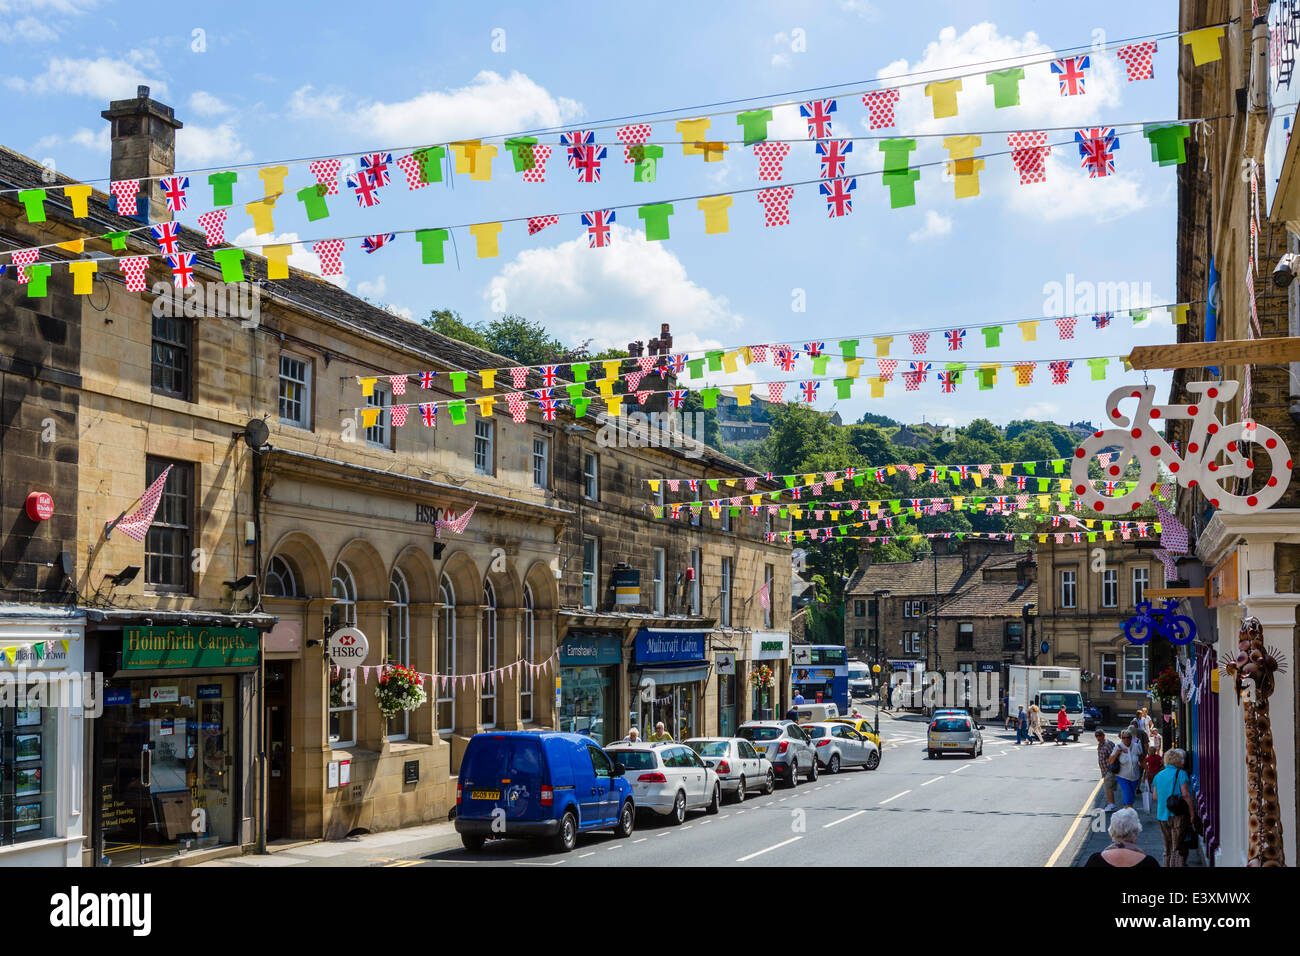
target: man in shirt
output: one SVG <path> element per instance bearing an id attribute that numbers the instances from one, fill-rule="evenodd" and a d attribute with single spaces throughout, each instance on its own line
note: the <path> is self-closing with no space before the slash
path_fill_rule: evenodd
<path id="1" fill-rule="evenodd" d="M 656 723 L 655 728 L 655 732 L 648 736 L 649 742 L 668 742 L 673 740 L 673 737 L 667 733 L 664 723 L 661 721 Z"/>
<path id="2" fill-rule="evenodd" d="M 1104 795 L 1107 801 L 1105 811 L 1111 811 L 1117 808 L 1115 800 L 1116 782 L 1114 759 L 1117 744 L 1108 740 L 1104 730 L 1098 728 L 1095 733 L 1098 746 L 1097 750 L 1099 767 L 1102 777 Z"/>

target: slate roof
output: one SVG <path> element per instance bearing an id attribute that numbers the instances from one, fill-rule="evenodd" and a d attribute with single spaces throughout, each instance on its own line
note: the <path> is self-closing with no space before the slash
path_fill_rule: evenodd
<path id="1" fill-rule="evenodd" d="M 939 618 L 1002 617 L 1020 617 L 1024 603 L 1037 602 L 1038 592 L 1037 582 L 1018 583 L 1014 580 L 988 580 L 978 571 L 950 598 L 942 603 L 938 612 Z"/>
<path id="2" fill-rule="evenodd" d="M 935 588 L 935 558 L 927 557 L 923 559 L 905 562 L 874 562 L 865 569 L 859 569 L 848 583 L 847 592 L 859 596 L 870 596 L 878 589 L 889 589 L 893 596 L 910 595 L 933 595 Z M 948 593 L 957 585 L 962 576 L 963 558 L 958 554 L 938 556 L 938 590 L 941 595 Z"/>
<path id="3" fill-rule="evenodd" d="M 447 337 L 378 307 L 313 274 L 289 266 L 289 278 L 275 280 L 265 287 L 271 296 L 367 336 L 417 352 L 451 369 L 505 368 L 518 364 L 513 360 Z M 63 175 L 55 175 L 50 182 L 41 177 L 49 171 L 39 163 L 0 144 L 0 189 L 46 188 L 47 192 L 45 207 L 49 220 L 65 222 L 80 232 L 108 233 L 141 227 L 141 220 L 119 216 L 110 210 L 106 193 L 93 189 L 88 202 L 88 218 L 73 219 L 70 202 L 57 187 L 78 182 Z M 201 231 L 181 226 L 181 249 L 196 252 L 198 265 L 219 271 Z M 758 471 L 708 446 L 698 462 L 745 476 L 761 476 Z M 247 281 L 266 280 L 266 259 L 247 250 L 243 265 Z M 127 238 L 128 247 L 136 247 L 135 254 L 157 254 L 158 248 L 146 229 Z M 73 257 L 61 249 L 42 250 L 42 261 L 66 260 Z M 150 271 L 160 270 L 158 259 L 151 262 Z M 542 385 L 540 376 L 533 375 L 535 388 Z M 16 195 L 8 194 L 0 198 L 17 202 Z"/>

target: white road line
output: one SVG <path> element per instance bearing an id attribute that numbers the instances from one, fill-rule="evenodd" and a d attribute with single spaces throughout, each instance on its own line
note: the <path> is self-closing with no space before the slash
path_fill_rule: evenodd
<path id="1" fill-rule="evenodd" d="M 943 779 L 943 776 L 937 776 L 933 778 L 922 783 L 921 786 L 925 786 Z"/>
<path id="2" fill-rule="evenodd" d="M 951 771 L 948 773 L 957 773 L 969 768 L 969 764 L 966 764 Z"/>
<path id="3" fill-rule="evenodd" d="M 634 844 L 642 842 L 646 842 L 648 839 L 648 837 L 644 837 L 633 841 Z"/>
<path id="4" fill-rule="evenodd" d="M 657 835 L 658 838 L 662 838 L 666 837 L 670 835 L 672 831 L 666 831 L 658 834 Z"/>
<path id="5" fill-rule="evenodd" d="M 735 815 L 740 815 L 746 812 L 745 810 L 737 810 Z"/>
<path id="6" fill-rule="evenodd" d="M 743 857 L 737 859 L 736 863 L 744 862 L 802 839 L 802 836 L 796 836 L 782 842 Z"/>
<path id="7" fill-rule="evenodd" d="M 708 820 L 704 820 L 698 825 L 707 825 L 713 822 L 714 821 Z"/>
<path id="8" fill-rule="evenodd" d="M 685 825 L 681 827 L 682 831 L 691 829 L 694 825 L 692 824 L 690 825 Z"/>
<path id="9" fill-rule="evenodd" d="M 595 855 L 595 851 L 591 851 L 586 853 L 582 854 L 578 857 L 579 859 L 584 858 Z"/>
<path id="10" fill-rule="evenodd" d="M 910 788 L 880 802 L 878 805 L 884 805 L 909 793 L 912 792 Z"/>
<path id="11" fill-rule="evenodd" d="M 781 798 L 777 801 L 778 803 L 783 802 L 790 798 L 786 797 L 782 797 L 784 798 Z"/>
<path id="12" fill-rule="evenodd" d="M 621 844 L 615 844 L 606 848 L 606 852 L 611 852 L 621 848 Z"/>
<path id="13" fill-rule="evenodd" d="M 823 828 L 829 828 L 852 819 L 868 811 L 864 810 L 860 810 L 824 825 Z"/>
<path id="14" fill-rule="evenodd" d="M 993 755 L 984 754 L 986 755 L 983 755 L 985 760 L 990 760 L 990 761 L 994 759 Z"/>

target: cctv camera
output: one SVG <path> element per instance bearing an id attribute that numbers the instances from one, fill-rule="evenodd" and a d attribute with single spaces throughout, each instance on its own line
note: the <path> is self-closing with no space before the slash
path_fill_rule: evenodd
<path id="1" fill-rule="evenodd" d="M 1300 267 L 1300 256 L 1295 253 L 1287 253 L 1280 258 L 1273 272 L 1272 276 L 1274 285 L 1279 288 L 1287 288 L 1295 278 Z"/>

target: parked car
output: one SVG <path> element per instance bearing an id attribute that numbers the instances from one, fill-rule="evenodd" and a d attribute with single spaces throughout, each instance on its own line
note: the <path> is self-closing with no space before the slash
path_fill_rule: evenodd
<path id="1" fill-rule="evenodd" d="M 775 788 L 775 773 L 771 763 L 767 758 L 756 751 L 753 744 L 745 738 L 693 738 L 685 741 L 717 775 L 724 794 L 731 794 L 737 802 L 743 802 L 749 789 L 759 789 L 766 794 L 772 793 Z"/>
<path id="2" fill-rule="evenodd" d="M 1090 700 L 1085 701 L 1083 722 L 1085 731 L 1095 731 L 1102 721 L 1102 715 L 1100 710 Z"/>
<path id="3" fill-rule="evenodd" d="M 829 718 L 829 722 L 838 722 L 849 726 L 876 745 L 879 751 L 882 747 L 882 740 L 880 735 L 876 732 L 872 721 L 867 718 L 850 716 L 846 717 Z"/>
<path id="4" fill-rule="evenodd" d="M 929 726 L 927 736 L 927 756 L 933 759 L 945 753 L 966 753 L 973 758 L 982 754 L 983 749 L 981 727 L 969 714 L 959 714 L 950 713 L 939 715 L 933 718 Z"/>
<path id="5" fill-rule="evenodd" d="M 872 770 L 879 766 L 879 748 L 851 727 L 839 722 L 820 722 L 800 726 L 812 740 L 818 764 L 835 775 L 844 767 L 861 767 Z"/>
<path id="6" fill-rule="evenodd" d="M 466 850 L 479 851 L 487 839 L 521 837 L 550 839 L 554 849 L 565 852 L 575 849 L 579 832 L 609 828 L 619 837 L 628 837 L 633 832 L 636 803 L 623 769 L 587 735 L 529 731 L 478 733 L 471 738 L 462 759 L 457 785 L 457 808 L 455 824 Z"/>
<path id="7" fill-rule="evenodd" d="M 840 715 L 838 705 L 832 702 L 821 702 L 819 703 L 808 703 L 796 705 L 794 708 L 798 715 L 798 721 L 801 725 L 805 723 L 825 721 Z"/>
<path id="8" fill-rule="evenodd" d="M 707 766 L 698 754 L 688 746 L 677 742 L 641 743 L 622 742 L 608 746 L 608 754 L 625 768 L 627 780 L 631 785 L 637 810 L 671 817 L 674 824 L 683 824 L 689 809 L 706 809 L 711 815 L 718 812 L 721 800 L 721 785 L 716 772 Z"/>
<path id="9" fill-rule="evenodd" d="M 862 663 L 849 663 L 848 668 L 848 689 L 851 698 L 865 698 L 870 696 L 874 687 L 869 666 Z"/>
<path id="10" fill-rule="evenodd" d="M 816 780 L 818 768 L 814 749 L 806 736 L 796 723 L 786 720 L 748 721 L 737 729 L 737 735 L 750 741 L 756 750 L 770 761 L 776 773 L 791 786 L 797 786 L 801 775 L 805 775 L 810 782 Z"/>

